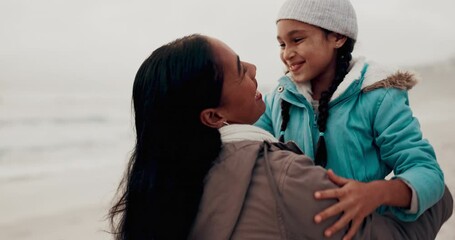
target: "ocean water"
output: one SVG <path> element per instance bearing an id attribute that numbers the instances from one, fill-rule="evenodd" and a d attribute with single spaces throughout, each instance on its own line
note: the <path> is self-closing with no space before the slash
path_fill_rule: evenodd
<path id="1" fill-rule="evenodd" d="M 4 84 L 0 92 L 0 184 L 5 182 L 40 177 L 74 168 L 96 168 L 108 164 L 124 161 L 127 151 L 132 145 L 133 126 L 130 105 L 130 88 L 126 83 L 124 88 L 110 89 L 98 84 L 75 85 L 46 83 L 46 85 L 26 87 L 11 83 Z M 120 154 L 119 149 L 126 151 Z"/>

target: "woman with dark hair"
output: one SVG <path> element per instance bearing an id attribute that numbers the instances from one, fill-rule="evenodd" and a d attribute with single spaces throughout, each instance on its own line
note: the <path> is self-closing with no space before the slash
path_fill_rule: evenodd
<path id="1" fill-rule="evenodd" d="M 116 240 L 139 239 L 318 239 L 323 238 L 323 230 L 335 222 L 339 216 L 335 216 L 320 224 L 313 222 L 313 215 L 333 204 L 335 200 L 315 200 L 313 194 L 317 190 L 338 188 L 328 178 L 325 170 L 315 165 L 292 143 L 280 143 L 269 133 L 252 125 L 266 109 L 261 94 L 257 90 L 256 67 L 250 63 L 244 62 L 224 43 L 216 39 L 200 35 L 191 35 L 162 46 L 156 50 L 146 59 L 137 72 L 133 88 L 133 98 L 136 132 L 136 145 L 124 177 L 119 188 L 119 198 L 110 211 L 110 218 Z M 378 237 L 408 239 L 427 239 L 435 237 L 442 224 L 451 214 L 443 209 L 451 209 L 452 199 L 447 190 L 444 198 L 414 223 L 402 223 L 389 216 L 370 215 L 357 235 L 357 239 L 374 239 Z M 332 239 L 342 238 L 341 233 L 332 235 Z"/>
<path id="2" fill-rule="evenodd" d="M 124 192 L 119 201 L 111 210 L 111 216 L 121 214 L 120 222 L 118 226 L 118 239 L 185 239 L 196 215 L 203 189 L 203 180 L 222 147 L 218 129 L 205 126 L 200 120 L 199 114 L 204 109 L 218 106 L 220 102 L 223 82 L 223 73 L 221 67 L 216 63 L 211 46 L 205 37 L 195 35 L 180 39 L 159 48 L 142 64 L 137 73 L 133 88 L 133 97 L 136 131 L 136 145 L 129 164 L 126 175 L 122 182 Z"/>

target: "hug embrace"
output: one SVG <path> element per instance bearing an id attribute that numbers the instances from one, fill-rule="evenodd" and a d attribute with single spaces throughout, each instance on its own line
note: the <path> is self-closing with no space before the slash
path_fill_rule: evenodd
<path id="1" fill-rule="evenodd" d="M 418 122 L 413 116 L 409 104 L 407 92 L 416 82 L 411 73 L 390 71 L 365 59 L 351 56 L 357 36 L 357 22 L 354 9 L 348 0 L 287 0 L 279 10 L 276 27 L 281 59 L 288 70 L 274 90 L 263 97 L 257 90 L 256 67 L 244 61 L 228 46 L 216 38 L 195 34 L 178 39 L 157 49 L 146 59 L 137 72 L 133 88 L 133 99 L 136 134 L 136 145 L 119 188 L 119 198 L 109 212 L 115 239 L 434 239 L 442 225 L 452 215 L 453 201 L 431 145 L 423 138 Z M 392 172 L 394 176 L 389 180 L 383 179 Z"/>

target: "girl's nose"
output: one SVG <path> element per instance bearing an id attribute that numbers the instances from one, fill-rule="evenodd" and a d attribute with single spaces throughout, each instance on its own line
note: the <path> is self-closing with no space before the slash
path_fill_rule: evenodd
<path id="1" fill-rule="evenodd" d="M 295 54 L 295 49 L 291 47 L 286 47 L 282 50 L 283 58 L 287 60 L 292 58 Z"/>

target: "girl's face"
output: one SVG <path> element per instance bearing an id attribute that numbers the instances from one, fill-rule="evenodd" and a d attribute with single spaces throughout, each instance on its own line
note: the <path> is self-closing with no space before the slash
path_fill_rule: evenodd
<path id="1" fill-rule="evenodd" d="M 208 38 L 211 44 L 218 61 L 218 64 L 221 64 L 224 74 L 224 80 L 220 105 L 216 109 L 217 113 L 223 120 L 229 123 L 252 124 L 256 122 L 265 110 L 265 103 L 263 102 L 261 93 L 257 89 L 257 82 L 255 78 L 256 74 L 256 66 L 250 63 L 241 61 L 236 53 L 224 43 L 216 39 Z"/>
<path id="2" fill-rule="evenodd" d="M 280 54 L 281 59 L 291 74 L 295 82 L 301 83 L 309 81 L 327 82 L 331 82 L 334 76 L 336 64 L 336 49 L 341 46 L 334 33 L 326 34 L 321 28 L 295 20 L 280 20 L 277 24 L 277 38 L 281 49 Z"/>

